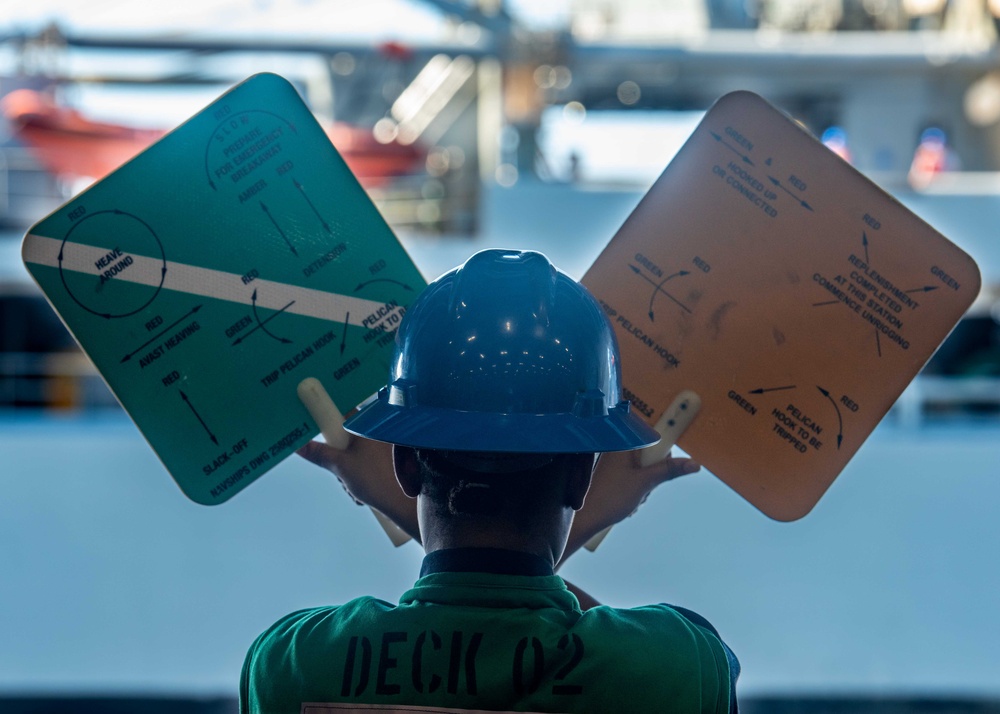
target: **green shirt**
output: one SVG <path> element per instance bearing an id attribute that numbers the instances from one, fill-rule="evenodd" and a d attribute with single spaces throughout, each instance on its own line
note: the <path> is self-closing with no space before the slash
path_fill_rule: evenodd
<path id="1" fill-rule="evenodd" d="M 504 575 L 475 572 L 439 572 L 421 577 L 396 605 L 366 596 L 339 606 L 304 610 L 286 616 L 258 637 L 247 654 L 241 678 L 241 713 L 298 714 L 304 702 L 330 702 L 421 705 L 451 708 L 538 712 L 730 712 L 730 666 L 725 647 L 704 620 L 702 625 L 664 604 L 623 610 L 604 606 L 583 611 L 560 577 L 553 575 Z"/>

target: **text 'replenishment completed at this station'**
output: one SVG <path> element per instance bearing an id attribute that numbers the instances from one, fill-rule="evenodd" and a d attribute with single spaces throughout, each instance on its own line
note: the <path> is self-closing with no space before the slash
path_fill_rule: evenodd
<path id="1" fill-rule="evenodd" d="M 975 298 L 981 285 L 978 268 L 967 255 L 758 96 L 738 91 L 719 100 L 582 280 L 604 305 L 620 339 L 626 396 L 652 424 L 682 389 L 694 390 L 702 399 L 701 412 L 677 443 L 771 518 L 791 521 L 809 512 Z"/>

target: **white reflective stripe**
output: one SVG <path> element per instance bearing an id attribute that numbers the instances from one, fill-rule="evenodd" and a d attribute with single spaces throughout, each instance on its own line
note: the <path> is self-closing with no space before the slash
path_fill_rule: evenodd
<path id="1" fill-rule="evenodd" d="M 342 323 L 349 312 L 348 324 L 375 329 L 385 319 L 364 324 L 366 319 L 383 307 L 385 303 L 257 278 L 245 285 L 241 275 L 175 262 L 167 260 L 167 272 L 163 282 L 164 289 L 250 305 L 253 292 L 257 291 L 256 305 L 264 309 L 277 310 Z M 64 247 L 63 241 L 30 233 L 24 240 L 22 255 L 24 262 L 60 268 L 59 254 Z M 114 276 L 114 280 L 156 287 L 160 285 L 164 261 L 159 258 L 129 254 L 134 259 L 130 267 Z M 68 241 L 61 266 L 63 270 L 97 275 L 95 263 L 112 250 Z"/>

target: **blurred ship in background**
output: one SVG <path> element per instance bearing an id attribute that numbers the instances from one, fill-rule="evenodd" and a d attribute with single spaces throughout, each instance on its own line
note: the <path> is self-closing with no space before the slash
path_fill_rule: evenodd
<path id="1" fill-rule="evenodd" d="M 0 215 L 9 237 L 0 242 L 0 306 L 0 317 L 0 404 L 85 405 L 102 391 L 42 388 L 94 377 L 83 357 L 60 337 L 48 347 L 24 336 L 17 312 L 40 297 L 24 276 L 11 245 L 24 230 L 94 180 L 99 179 L 233 84 L 256 71 L 277 71 L 295 83 L 360 181 L 426 272 L 435 273 L 480 247 L 511 240 L 545 250 L 580 275 L 594 257 L 715 99 L 738 88 L 755 91 L 787 112 L 832 149 L 980 260 L 985 285 L 982 297 L 896 410 L 912 421 L 929 411 L 1000 411 L 999 249 L 989 235 L 1000 214 L 1000 80 L 997 22 L 1000 3 L 983 0 L 682 0 L 565 0 L 538 22 L 539 5 L 491 0 L 382 0 L 354 16 L 394 17 L 407 8 L 422 12 L 413 35 L 385 30 L 373 36 L 325 35 L 322 27 L 347 24 L 348 6 L 337 2 L 242 3 L 216 0 L 205 5 L 229 13 L 217 30 L 160 27 L 117 33 L 83 23 L 0 30 Z M 64 369 L 67 358 L 75 365 L 70 380 L 35 375 L 40 392 L 25 387 L 30 372 Z M 266 29 L 280 16 L 284 27 L 298 11 L 297 32 Z M 247 30 L 245 17 L 265 17 Z"/>
<path id="2" fill-rule="evenodd" d="M 0 710 L 232 712 L 241 660 L 253 636 L 282 612 L 368 592 L 391 599 L 410 585 L 419 560 L 416 546 L 388 552 L 365 509 L 339 509 L 339 489 L 294 458 L 224 508 L 208 512 L 183 500 L 20 264 L 20 239 L 29 226 L 249 74 L 272 70 L 293 82 L 425 275 L 432 278 L 482 248 L 514 246 L 542 250 L 571 275 L 581 276 L 717 97 L 742 88 L 761 94 L 977 259 L 985 281 L 980 298 L 810 517 L 792 525 L 768 522 L 713 478 L 688 478 L 646 506 L 663 510 L 617 529 L 603 556 L 569 563 L 566 577 L 582 576 L 621 605 L 661 598 L 695 606 L 718 625 L 743 660 L 741 711 L 752 713 L 941 712 L 976 714 L 1000 711 L 1000 617 L 995 606 L 1000 574 L 989 546 L 999 541 L 997 460 L 1000 456 L 1000 243 L 992 235 L 1000 221 L 1000 49 L 994 0 L 364 0 L 172 0 L 152 25 L 137 21 L 159 2 L 67 3 L 58 24 L 0 25 L 0 445 L 5 481 L 0 507 L 0 568 L 13 577 L 0 592 Z"/>

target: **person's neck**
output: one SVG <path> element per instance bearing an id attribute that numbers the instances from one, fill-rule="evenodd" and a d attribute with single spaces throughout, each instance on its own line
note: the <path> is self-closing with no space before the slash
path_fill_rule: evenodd
<path id="1" fill-rule="evenodd" d="M 559 562 L 566 545 L 574 513 L 569 507 L 547 517 L 541 516 L 531 522 L 518 522 L 517 518 L 461 517 L 444 518 L 435 511 L 433 504 L 419 496 L 418 501 L 418 517 L 421 539 L 426 553 L 447 549 L 466 548 L 491 548 L 528 553 L 544 559 L 554 565 Z"/>
<path id="2" fill-rule="evenodd" d="M 427 554 L 439 551 L 471 548 L 510 551 L 528 554 L 541 559 L 553 566 L 558 560 L 561 550 L 557 553 L 555 547 L 544 539 L 528 538 L 521 534 L 506 533 L 499 537 L 487 531 L 478 530 L 469 533 L 439 532 L 422 533 L 424 548 Z"/>

